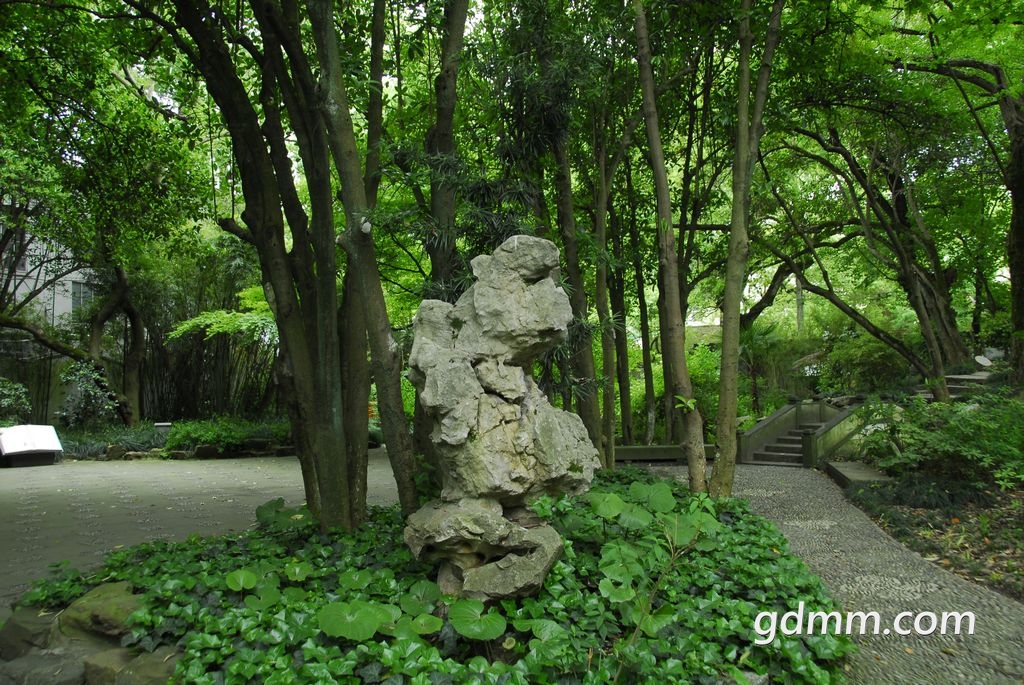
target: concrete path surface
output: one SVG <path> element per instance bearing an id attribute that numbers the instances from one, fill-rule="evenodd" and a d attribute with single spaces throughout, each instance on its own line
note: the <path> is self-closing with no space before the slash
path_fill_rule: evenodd
<path id="1" fill-rule="evenodd" d="M 50 466 L 0 469 L 0 624 L 10 613 L 9 605 L 28 587 L 31 580 L 48 575 L 50 564 L 66 561 L 83 570 L 98 565 L 109 550 L 159 538 L 181 540 L 192 534 L 209 535 L 241 531 L 255 523 L 255 507 L 282 496 L 290 507 L 305 501 L 299 464 L 294 457 L 197 461 L 146 460 L 122 462 L 68 461 Z M 368 473 L 368 499 L 371 504 L 389 504 L 398 500 L 396 487 L 384 449 L 371 450 Z"/>
<path id="2" fill-rule="evenodd" d="M 857 636 L 861 649 L 852 661 L 848 681 L 861 685 L 1024 685 L 1024 605 L 963 580 L 931 564 L 894 541 L 844 498 L 840 488 L 818 471 L 770 466 L 739 466 L 735 494 L 749 500 L 753 509 L 776 523 L 791 543 L 792 550 L 820 575 L 846 611 L 878 611 L 884 630 L 900 612 L 974 612 L 975 635 Z M 254 508 L 278 496 L 295 505 L 303 500 L 300 471 L 294 458 L 280 458 L 200 461 L 69 462 L 52 466 L 0 470 L 0 622 L 7 618 L 9 605 L 35 578 L 45 575 L 50 564 L 66 560 L 81 569 L 97 565 L 109 549 L 156 538 L 183 539 L 192 533 L 213 534 L 244 530 L 254 522 Z M 384 505 L 398 498 L 384 450 L 373 450 L 369 461 L 369 502 Z M 664 475 L 685 478 L 685 467 L 656 467 Z"/>

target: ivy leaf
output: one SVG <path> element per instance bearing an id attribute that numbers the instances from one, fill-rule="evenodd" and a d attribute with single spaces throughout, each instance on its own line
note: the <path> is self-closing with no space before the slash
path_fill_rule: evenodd
<path id="1" fill-rule="evenodd" d="M 599 583 L 599 590 L 602 596 L 614 603 L 620 603 L 629 601 L 635 598 L 636 594 L 635 590 L 629 581 L 619 584 L 614 583 L 610 578 L 603 578 Z"/>
<path id="2" fill-rule="evenodd" d="M 453 628 L 461 635 L 468 638 L 478 640 L 492 640 L 504 634 L 507 626 L 505 618 L 498 613 L 492 612 L 485 614 L 483 602 L 473 599 L 461 599 L 450 606 L 448 618 Z"/>

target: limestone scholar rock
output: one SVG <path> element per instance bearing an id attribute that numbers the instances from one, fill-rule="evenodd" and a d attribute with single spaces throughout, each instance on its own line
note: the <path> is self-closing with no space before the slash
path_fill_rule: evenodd
<path id="1" fill-rule="evenodd" d="M 547 526 L 528 528 L 509 520 L 503 512 L 520 507 L 541 494 L 579 493 L 587 489 L 599 461 L 579 416 L 553 407 L 528 371 L 538 357 L 564 340 L 573 314 L 565 291 L 557 284 L 559 253 L 553 242 L 530 236 L 513 236 L 490 254 L 476 257 L 471 264 L 476 281 L 454 305 L 430 299 L 422 303 L 413 324 L 414 337 L 409 376 L 418 391 L 420 404 L 432 425 L 431 439 L 439 459 L 443 486 L 441 499 L 411 516 L 404 537 L 415 555 L 439 560 L 446 592 L 488 598 L 526 594 L 537 591 L 561 550 L 561 539 Z"/>

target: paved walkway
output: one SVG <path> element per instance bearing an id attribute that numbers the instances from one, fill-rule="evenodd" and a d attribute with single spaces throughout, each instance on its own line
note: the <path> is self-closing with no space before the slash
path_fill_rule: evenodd
<path id="1" fill-rule="evenodd" d="M 853 685 L 1024 685 L 1024 606 L 942 570 L 892 540 L 843 497 L 841 490 L 820 472 L 784 467 L 740 466 L 737 473 L 736 495 L 749 499 L 754 510 L 777 523 L 793 548 L 823 580 L 847 611 L 878 611 L 884 628 L 900 612 L 973 611 L 977 617 L 975 635 L 865 636 L 858 638 L 862 648 L 852 661 L 849 679 Z M 33 578 L 45 575 L 50 564 L 65 560 L 82 569 L 99 563 L 107 549 L 156 538 L 183 539 L 192 533 L 211 534 L 242 530 L 253 523 L 255 506 L 280 496 L 292 505 L 302 500 L 301 476 L 293 458 L 208 461 L 72 462 L 46 467 L 0 469 L 0 622 L 6 618 L 9 605 Z M 388 463 L 380 449 L 370 459 L 369 488 L 371 503 L 384 504 L 397 499 Z M 659 471 L 685 478 L 685 468 L 659 467 Z"/>
<path id="2" fill-rule="evenodd" d="M 290 507 L 304 502 L 300 469 L 294 457 L 197 461 L 146 460 L 127 462 L 70 461 L 50 466 L 0 469 L 0 624 L 10 615 L 9 605 L 29 586 L 30 580 L 47 575 L 51 564 L 69 560 L 71 566 L 84 569 L 99 565 L 109 550 L 158 538 L 182 540 L 192 534 L 211 535 L 243 530 L 255 523 L 255 507 L 282 496 Z M 398 500 L 396 487 L 384 450 L 371 450 L 368 473 L 369 503 L 385 505 Z"/>

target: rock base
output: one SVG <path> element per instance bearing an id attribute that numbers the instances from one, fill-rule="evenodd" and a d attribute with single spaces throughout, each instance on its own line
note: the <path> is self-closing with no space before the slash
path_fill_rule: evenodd
<path id="1" fill-rule="evenodd" d="M 128 583 L 111 583 L 97 587 L 59 613 L 28 607 L 17 608 L 0 630 L 0 685 L 165 685 L 171 677 L 180 655 L 174 648 L 164 646 L 151 653 L 120 647 L 120 637 L 127 631 L 126 620 L 129 614 L 141 606 L 138 596 L 132 594 Z"/>

